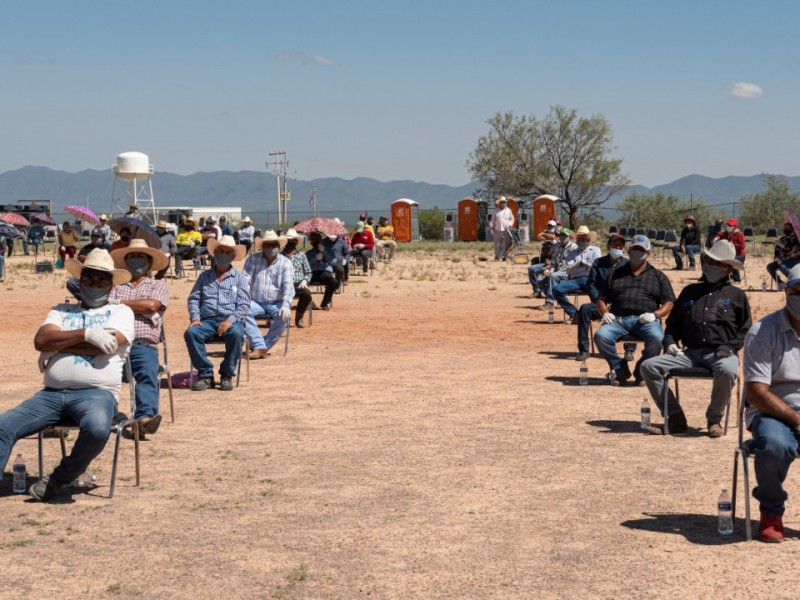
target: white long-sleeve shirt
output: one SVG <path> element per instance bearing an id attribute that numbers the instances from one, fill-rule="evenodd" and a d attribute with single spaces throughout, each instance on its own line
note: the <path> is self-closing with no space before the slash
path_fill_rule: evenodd
<path id="1" fill-rule="evenodd" d="M 592 265 L 596 259 L 600 258 L 601 252 L 598 246 L 588 245 L 581 250 L 576 244 L 575 249 L 567 253 L 566 257 L 565 267 L 570 279 L 574 279 L 588 276 Z"/>
<path id="2" fill-rule="evenodd" d="M 505 231 L 513 227 L 514 221 L 514 216 L 511 210 L 507 206 L 506 208 L 498 210 L 492 215 L 490 224 L 492 231 Z"/>

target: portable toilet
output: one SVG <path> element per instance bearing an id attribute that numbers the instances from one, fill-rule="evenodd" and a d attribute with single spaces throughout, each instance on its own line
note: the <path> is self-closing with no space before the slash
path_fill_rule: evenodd
<path id="1" fill-rule="evenodd" d="M 526 243 L 530 242 L 530 224 L 527 212 L 526 212 L 524 203 L 525 202 L 521 203 L 522 207 L 520 212 L 518 213 L 519 225 L 518 229 L 521 242 Z"/>
<path id="2" fill-rule="evenodd" d="M 555 217 L 555 203 L 559 198 L 549 194 L 537 197 L 533 202 L 533 227 L 532 236 L 534 237 L 546 229 L 548 220 Z"/>
<path id="3" fill-rule="evenodd" d="M 478 219 L 477 223 L 478 229 L 478 241 L 491 241 L 492 237 L 490 231 L 487 235 L 489 220 L 488 202 L 480 200 L 481 201 L 477 201 L 478 209 Z"/>
<path id="4" fill-rule="evenodd" d="M 391 205 L 391 221 L 395 231 L 395 237 L 397 242 L 404 242 L 417 241 L 420 239 L 419 228 L 418 203 L 409 199 L 404 198 L 394 201 Z"/>
<path id="5" fill-rule="evenodd" d="M 458 201 L 458 222 L 457 220 L 458 234 L 457 239 L 460 241 L 478 241 L 478 204 L 473 198 L 466 198 Z"/>
<path id="6" fill-rule="evenodd" d="M 514 216 L 514 221 L 513 228 L 518 228 L 518 200 L 513 198 L 507 197 L 505 198 L 508 207 L 511 211 Z"/>

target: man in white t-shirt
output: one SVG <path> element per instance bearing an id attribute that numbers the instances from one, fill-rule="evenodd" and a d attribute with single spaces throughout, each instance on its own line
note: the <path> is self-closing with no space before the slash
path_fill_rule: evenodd
<path id="1" fill-rule="evenodd" d="M 52 309 L 35 335 L 34 346 L 40 351 L 39 368 L 44 374 L 44 388 L 15 408 L 0 414 L 0 469 L 4 469 L 16 441 L 67 418 L 79 425 L 80 432 L 70 455 L 63 458 L 51 475 L 33 484 L 28 492 L 36 501 L 50 500 L 86 470 L 93 459 L 101 453 L 106 443 L 117 408 L 123 368 L 134 333 L 134 315 L 130 308 L 121 304 L 108 304 L 109 295 L 113 285 L 123 284 L 131 278 L 128 271 L 114 269 L 113 261 L 106 249 L 97 249 L 89 253 L 84 263 L 70 258 L 65 265 L 70 274 L 80 279 L 81 304 L 60 304 Z"/>

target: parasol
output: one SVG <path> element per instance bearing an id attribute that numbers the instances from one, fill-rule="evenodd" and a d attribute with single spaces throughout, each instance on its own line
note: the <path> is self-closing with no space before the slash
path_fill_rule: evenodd
<path id="1" fill-rule="evenodd" d="M 100 221 L 95 213 L 86 207 L 75 205 L 67 206 L 63 209 L 77 219 L 81 221 L 87 222 L 93 225 L 99 225 Z"/>
<path id="2" fill-rule="evenodd" d="M 152 248 L 161 249 L 161 241 L 156 231 L 149 224 L 142 220 L 136 218 L 123 216 L 111 220 L 107 223 L 111 230 L 119 234 L 124 227 L 130 230 L 132 238 L 141 238 Z"/>
<path id="3" fill-rule="evenodd" d="M 23 216 L 17 213 L 9 212 L 5 213 L 0 213 L 0 219 L 11 225 L 29 226 L 30 222 Z"/>
<path id="4" fill-rule="evenodd" d="M 17 229 L 13 226 L 9 224 L 4 222 L 0 222 L 0 236 L 10 238 L 23 238 L 23 234 Z"/>
<path id="5" fill-rule="evenodd" d="M 784 212 L 785 218 L 785 222 L 790 222 L 795 232 L 795 236 L 800 239 L 800 222 L 795 214 L 791 211 L 785 210 Z"/>
<path id="6" fill-rule="evenodd" d="M 39 223 L 39 224 L 52 226 L 56 225 L 55 221 L 51 217 L 44 213 L 33 213 L 31 216 L 31 221 Z"/>
<path id="7" fill-rule="evenodd" d="M 318 231 L 326 235 L 346 235 L 349 233 L 346 227 L 340 222 L 333 219 L 321 217 L 315 217 L 302 221 L 293 227 L 297 232 L 309 233 Z"/>

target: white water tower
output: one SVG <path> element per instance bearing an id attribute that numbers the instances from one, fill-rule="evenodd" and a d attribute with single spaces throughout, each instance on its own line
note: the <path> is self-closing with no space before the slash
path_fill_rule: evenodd
<path id="1" fill-rule="evenodd" d="M 110 211 L 113 218 L 129 212 L 131 206 L 135 205 L 140 218 L 154 224 L 157 220 L 151 176 L 154 172 L 153 166 L 149 161 L 148 155 L 139 152 L 132 151 L 119 154 L 116 163 L 112 168 L 115 178 Z M 117 197 L 117 183 L 127 186 L 127 198 L 123 200 Z"/>

